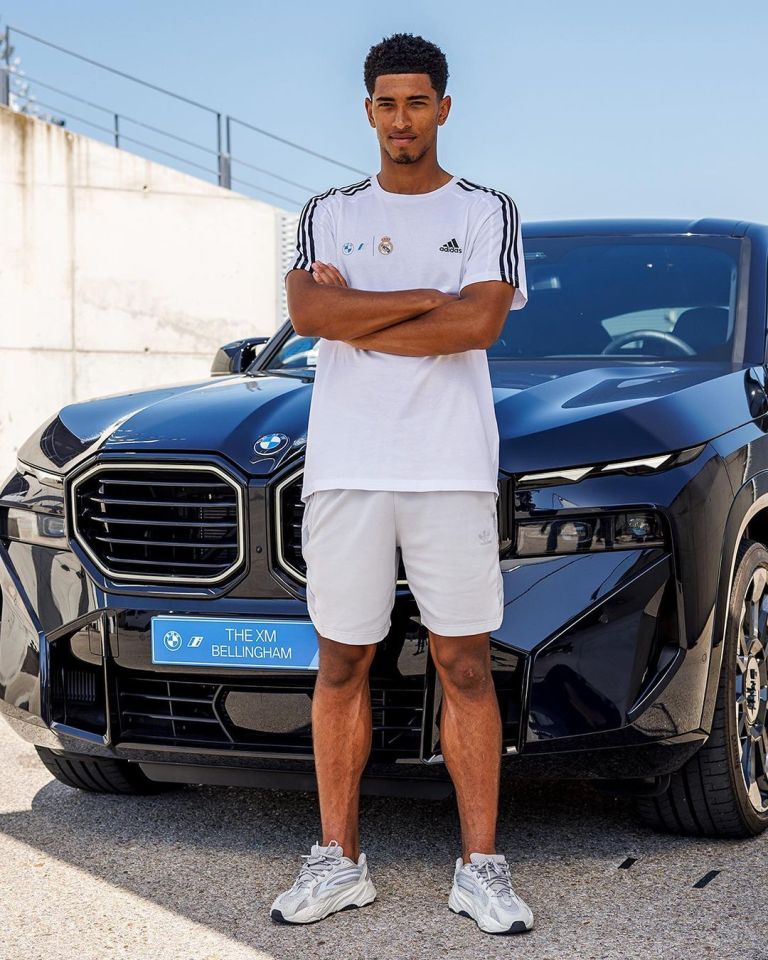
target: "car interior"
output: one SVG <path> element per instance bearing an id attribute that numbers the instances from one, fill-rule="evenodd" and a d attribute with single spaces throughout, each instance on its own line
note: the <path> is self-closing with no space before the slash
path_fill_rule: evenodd
<path id="1" fill-rule="evenodd" d="M 655 240 L 627 242 L 625 238 L 547 238 L 531 240 L 526 247 L 526 271 L 529 301 L 521 311 L 511 311 L 501 335 L 488 351 L 489 359 L 610 356 L 705 361 L 727 361 L 731 358 L 736 280 L 736 252 L 692 241 L 672 242 Z"/>

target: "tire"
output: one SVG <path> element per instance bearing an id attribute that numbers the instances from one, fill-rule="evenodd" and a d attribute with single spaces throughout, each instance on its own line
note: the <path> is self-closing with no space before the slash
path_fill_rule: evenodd
<path id="1" fill-rule="evenodd" d="M 154 794 L 180 788 L 182 784 L 157 782 L 149 779 L 136 764 L 123 760 L 57 753 L 47 748 L 37 746 L 36 750 L 43 764 L 56 779 L 67 786 L 90 792 L 130 795 Z"/>
<path id="2" fill-rule="evenodd" d="M 659 796 L 636 798 L 635 805 L 640 819 L 655 828 L 680 834 L 716 837 L 748 837 L 760 834 L 768 827 L 768 730 L 766 723 L 768 692 L 768 623 L 768 549 L 761 543 L 745 539 L 738 547 L 729 605 L 721 670 L 711 733 L 704 745 L 680 770 L 672 774 L 667 790 Z"/>

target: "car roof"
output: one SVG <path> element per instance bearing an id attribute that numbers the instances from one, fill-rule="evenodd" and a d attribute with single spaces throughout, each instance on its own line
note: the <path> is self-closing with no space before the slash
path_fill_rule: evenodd
<path id="1" fill-rule="evenodd" d="M 564 219 L 521 222 L 523 238 L 546 237 L 670 234 L 677 235 L 693 234 L 723 236 L 743 236 L 748 230 L 750 234 L 761 232 L 768 238 L 768 225 L 744 220 L 712 218 L 695 219 L 641 218 L 594 218 L 590 219 Z"/>

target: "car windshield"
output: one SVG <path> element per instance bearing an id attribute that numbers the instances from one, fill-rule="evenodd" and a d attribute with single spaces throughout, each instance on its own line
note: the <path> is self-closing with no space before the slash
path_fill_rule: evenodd
<path id="1" fill-rule="evenodd" d="M 490 360 L 516 360 L 558 358 L 673 359 L 677 361 L 730 361 L 733 347 L 739 241 L 733 237 L 683 236 L 528 238 L 524 242 L 529 301 L 523 309 L 510 312 L 499 337 L 487 351 Z M 271 361 L 269 370 L 311 373 L 316 365 L 318 338 L 291 335 Z"/>

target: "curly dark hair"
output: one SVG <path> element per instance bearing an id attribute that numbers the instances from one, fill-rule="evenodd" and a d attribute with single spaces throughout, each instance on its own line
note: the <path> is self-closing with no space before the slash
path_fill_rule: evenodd
<path id="1" fill-rule="evenodd" d="M 364 80 L 369 96 L 373 95 L 376 78 L 381 74 L 410 73 L 427 73 L 439 99 L 444 96 L 449 74 L 445 55 L 439 47 L 421 37 L 408 33 L 395 33 L 370 48 L 364 63 Z"/>

